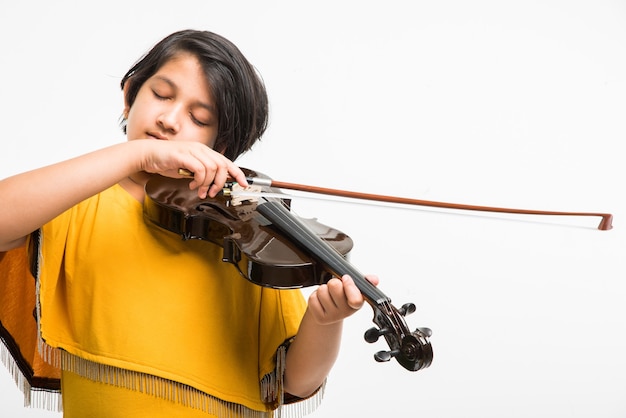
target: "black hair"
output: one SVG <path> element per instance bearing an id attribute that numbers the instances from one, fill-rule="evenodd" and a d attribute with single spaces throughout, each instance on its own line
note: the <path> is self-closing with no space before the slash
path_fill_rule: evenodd
<path id="1" fill-rule="evenodd" d="M 233 43 L 221 36 L 208 31 L 182 30 L 171 34 L 160 41 L 152 49 L 130 68 L 121 81 L 121 89 L 130 80 L 125 99 L 128 106 L 132 106 L 142 85 L 166 63 L 180 53 L 191 53 L 197 58 L 203 69 L 210 89 L 210 95 L 216 103 L 218 118 L 218 132 L 214 148 L 232 161 L 251 148 L 266 130 L 268 122 L 268 99 L 264 83 L 256 70 Z"/>

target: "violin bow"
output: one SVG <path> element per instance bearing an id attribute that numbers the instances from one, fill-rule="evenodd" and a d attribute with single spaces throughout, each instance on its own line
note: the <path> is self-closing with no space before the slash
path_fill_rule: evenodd
<path id="1" fill-rule="evenodd" d="M 330 195 L 348 198 L 376 201 L 391 203 L 448 209 L 500 213 L 529 215 L 552 216 L 587 217 L 601 217 L 598 230 L 608 230 L 612 229 L 612 225 L 613 215 L 609 213 L 557 211 L 549 211 L 482 206 L 433 201 L 376 194 L 364 193 L 307 185 L 271 180 L 273 179 L 254 177 L 247 177 L 246 179 L 250 185 L 254 185 L 279 188 L 319 194 Z M 184 176 L 192 176 L 193 174 L 187 170 L 181 169 L 178 173 Z"/>

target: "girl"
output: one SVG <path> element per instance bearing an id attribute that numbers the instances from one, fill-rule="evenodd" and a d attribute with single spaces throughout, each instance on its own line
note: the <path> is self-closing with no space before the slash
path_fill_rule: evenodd
<path id="1" fill-rule="evenodd" d="M 318 401 L 326 378 L 338 354 L 343 320 L 362 306 L 364 299 L 350 277 L 334 278 L 314 291 L 306 304 L 299 290 L 279 290 L 259 287 L 241 278 L 234 267 L 221 261 L 221 247 L 199 241 L 182 241 L 180 237 L 143 222 L 144 185 L 153 173 L 179 178 L 178 169 L 188 169 L 194 176 L 189 185 L 201 197 L 215 197 L 229 176 L 246 187 L 245 174 L 232 162 L 262 136 L 267 124 L 268 104 L 264 85 L 249 62 L 230 41 L 207 31 L 184 30 L 167 36 L 129 70 L 121 82 L 124 99 L 123 128 L 129 141 L 0 181 L 0 262 L 10 274 L 0 277 L 3 295 L 14 295 L 11 302 L 0 303 L 0 332 L 9 351 L 32 385 L 56 390 L 54 375 L 38 376 L 23 354 L 28 344 L 18 341 L 30 321 L 37 335 L 41 357 L 59 368 L 64 417 L 206 416 L 269 416 L 283 403 Z M 31 285 L 36 282 L 36 324 L 31 302 L 15 303 L 16 287 Z M 15 279 L 19 261 L 30 248 L 34 280 L 26 278 Z M 44 206 L 39 205 L 42 190 L 55 192 L 47 193 Z M 25 319 L 15 322 L 16 310 L 24 312 Z"/>

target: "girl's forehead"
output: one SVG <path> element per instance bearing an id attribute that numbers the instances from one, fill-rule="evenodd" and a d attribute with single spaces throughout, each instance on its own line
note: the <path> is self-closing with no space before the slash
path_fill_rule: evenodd
<path id="1" fill-rule="evenodd" d="M 189 53 L 185 54 L 180 54 L 173 57 L 164 63 L 151 78 L 163 80 L 179 88 L 187 87 L 194 89 L 199 89 L 198 93 L 210 91 L 210 86 L 203 68 L 198 59 L 195 55 Z"/>
<path id="2" fill-rule="evenodd" d="M 164 72 L 176 74 L 178 73 L 185 76 L 194 75 L 201 76 L 199 77 L 205 79 L 203 69 L 197 57 L 191 53 L 181 52 L 167 59 L 157 70 L 155 74 L 158 74 Z"/>

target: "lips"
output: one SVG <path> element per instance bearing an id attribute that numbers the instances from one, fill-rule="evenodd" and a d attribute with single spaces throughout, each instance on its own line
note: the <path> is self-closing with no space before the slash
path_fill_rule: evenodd
<path id="1" fill-rule="evenodd" d="M 168 138 L 159 134 L 160 133 L 151 132 L 149 132 L 147 133 L 148 137 L 153 138 L 159 140 L 167 140 Z"/>

